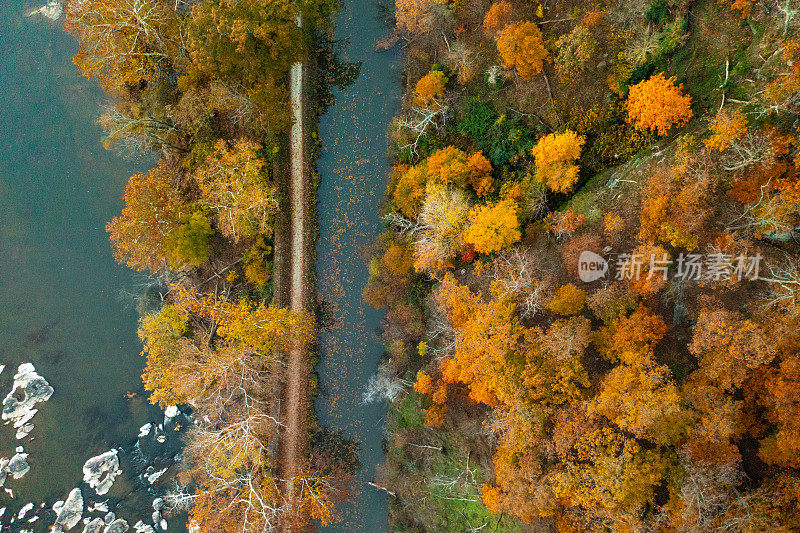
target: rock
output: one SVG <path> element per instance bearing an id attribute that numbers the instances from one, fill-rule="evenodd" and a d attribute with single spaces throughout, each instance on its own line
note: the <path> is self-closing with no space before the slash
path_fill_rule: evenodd
<path id="1" fill-rule="evenodd" d="M 33 503 L 28 503 L 22 507 L 18 513 L 17 518 L 21 521 L 25 515 L 31 510 L 35 507 Z"/>
<path id="2" fill-rule="evenodd" d="M 141 521 L 138 521 L 134 526 L 135 532 L 138 533 L 155 533 L 155 531 L 152 526 L 145 524 Z"/>
<path id="3" fill-rule="evenodd" d="M 169 406 L 165 409 L 165 422 L 173 418 L 177 417 L 180 413 L 180 411 L 177 406 L 173 405 Z"/>
<path id="4" fill-rule="evenodd" d="M 34 426 L 29 423 L 38 410 L 33 407 L 38 403 L 49 400 L 54 390 L 44 378 L 36 373 L 34 366 L 29 363 L 23 363 L 18 368 L 11 391 L 3 400 L 2 420 L 13 422 L 14 427 L 18 429 L 17 434 L 17 439 L 24 438 Z"/>
<path id="5" fill-rule="evenodd" d="M 164 502 L 163 498 L 157 498 L 153 500 L 152 504 L 152 508 L 157 511 L 160 511 L 162 508 L 163 510 Z"/>
<path id="6" fill-rule="evenodd" d="M 59 1 L 51 0 L 45 5 L 37 9 L 31 10 L 27 15 L 28 17 L 39 14 L 51 20 L 56 21 L 63 15 L 63 5 Z"/>
<path id="7" fill-rule="evenodd" d="M 14 496 L 13 491 L 11 489 L 7 488 L 5 488 L 4 490 L 13 500 Z"/>
<path id="8" fill-rule="evenodd" d="M 28 454 L 22 451 L 19 447 L 17 452 L 8 462 L 4 469 L 4 476 L 6 472 L 12 475 L 13 479 L 18 479 L 22 477 L 31 470 L 27 460 Z"/>
<path id="9" fill-rule="evenodd" d="M 143 425 L 140 429 L 138 437 L 141 438 L 149 435 L 152 429 L 152 424 L 150 423 L 146 423 L 148 424 Z"/>
<path id="10" fill-rule="evenodd" d="M 124 520 L 120 518 L 115 520 L 110 524 L 106 526 L 103 533 L 125 533 L 128 531 L 129 527 L 128 523 Z"/>
<path id="11" fill-rule="evenodd" d="M 94 511 L 106 513 L 109 511 L 107 503 L 107 501 L 102 502 L 94 503 L 93 504 L 89 506 L 88 510 L 90 511 L 88 512 L 96 512 Z"/>
<path id="12" fill-rule="evenodd" d="M 101 533 L 105 524 L 101 518 L 95 518 L 89 522 L 83 529 L 83 533 Z"/>
<path id="13" fill-rule="evenodd" d="M 155 525 L 156 524 L 160 521 L 161 517 L 161 513 L 158 511 L 154 511 L 151 516 L 152 521 Z"/>
<path id="14" fill-rule="evenodd" d="M 168 527 L 168 525 L 167 521 L 163 518 L 162 517 L 159 524 L 162 531 L 167 531 Z"/>
<path id="15" fill-rule="evenodd" d="M 169 468 L 164 468 L 164 469 L 154 472 L 146 476 L 149 483 L 151 485 L 157 481 L 168 469 Z"/>
<path id="16" fill-rule="evenodd" d="M 107 525 L 112 523 L 115 519 L 116 518 L 114 513 L 112 512 L 108 512 L 104 517 L 104 523 Z"/>
<path id="17" fill-rule="evenodd" d="M 98 495 L 104 495 L 110 490 L 116 478 L 122 471 L 119 466 L 119 461 L 116 448 L 97 456 L 91 458 L 83 465 L 84 480 L 90 487 L 94 489 Z"/>
<path id="18" fill-rule="evenodd" d="M 70 493 L 65 502 L 56 502 L 53 508 L 57 515 L 55 523 L 50 531 L 54 532 L 68 531 L 80 522 L 83 514 L 83 498 L 80 489 L 74 488 Z"/>

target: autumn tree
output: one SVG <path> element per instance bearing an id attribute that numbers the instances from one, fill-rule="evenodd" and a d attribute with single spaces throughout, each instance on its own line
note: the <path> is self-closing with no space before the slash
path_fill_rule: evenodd
<path id="1" fill-rule="evenodd" d="M 516 204 L 508 200 L 503 200 L 493 205 L 476 206 L 472 211 L 470 216 L 471 220 L 464 233 L 464 243 L 473 246 L 476 252 L 486 254 L 497 252 L 517 242 L 521 237 L 517 213 L 518 209 Z"/>
<path id="2" fill-rule="evenodd" d="M 467 159 L 467 154 L 461 150 L 453 146 L 448 146 L 438 150 L 429 156 L 426 161 L 426 166 L 429 186 L 454 185 L 462 189 L 465 188 L 470 172 Z"/>
<path id="3" fill-rule="evenodd" d="M 547 309 L 556 314 L 567 316 L 579 313 L 584 307 L 586 299 L 586 292 L 571 283 L 569 283 L 559 288 L 547 304 Z"/>
<path id="4" fill-rule="evenodd" d="M 613 517 L 616 521 L 635 526 L 639 521 L 638 517 L 645 507 L 653 503 L 656 486 L 669 475 L 670 461 L 657 450 L 644 448 L 633 439 L 628 438 L 610 428 L 602 428 L 582 436 L 574 446 L 574 459 L 566 462 L 564 470 L 554 476 L 554 491 L 557 496 L 565 498 L 573 505 L 580 505 L 599 519 Z"/>
<path id="5" fill-rule="evenodd" d="M 393 169 L 393 173 L 395 184 L 392 194 L 392 201 L 402 215 L 414 219 L 418 216 L 425 197 L 426 186 L 428 177 L 425 165 L 419 165 L 411 167 L 398 166 Z"/>
<path id="6" fill-rule="evenodd" d="M 535 159 L 536 167 L 536 179 L 555 192 L 570 192 L 579 179 L 579 169 L 575 162 L 579 157 L 585 138 L 568 129 L 564 133 L 554 133 L 542 137 L 534 147 L 531 152 Z"/>
<path id="7" fill-rule="evenodd" d="M 641 438 L 647 439 L 663 445 L 674 444 L 687 431 L 690 418 L 687 412 L 682 408 L 680 391 L 671 379 L 669 368 L 663 365 L 648 363 L 630 365 L 624 364 L 617 366 L 605 376 L 600 392 L 593 400 L 592 407 L 597 413 L 607 418 L 622 428 Z"/>
<path id="8" fill-rule="evenodd" d="M 395 0 L 396 11 L 395 16 L 397 23 L 397 28 L 408 33 L 413 36 L 429 32 L 434 28 L 437 20 L 445 6 L 440 0 Z"/>
<path id="9" fill-rule="evenodd" d="M 744 136 L 747 131 L 748 120 L 740 108 L 733 111 L 727 109 L 722 110 L 713 117 L 709 125 L 709 129 L 712 133 L 704 142 L 706 150 L 715 150 L 721 152 L 727 149 L 734 142 Z"/>
<path id="10" fill-rule="evenodd" d="M 278 206 L 277 189 L 269 178 L 266 162 L 260 154 L 261 146 L 253 142 L 240 140 L 229 148 L 225 141 L 219 140 L 213 150 L 193 174 L 203 193 L 203 202 L 208 209 L 215 213 L 215 224 L 220 233 L 236 242 L 245 237 L 252 237 L 259 233 L 269 235 L 272 231 L 272 221 Z"/>
<path id="11" fill-rule="evenodd" d="M 87 78 L 96 78 L 103 87 L 109 90 L 118 90 L 154 80 L 170 69 L 170 57 L 178 54 L 180 37 L 179 18 L 173 2 L 161 0 L 74 0 L 68 3 L 65 27 L 78 41 L 81 47 L 73 60 Z"/>
<path id="12" fill-rule="evenodd" d="M 612 362 L 622 361 L 627 364 L 649 363 L 652 359 L 655 347 L 667 332 L 667 326 L 662 318 L 641 304 L 629 315 L 620 314 L 613 322 L 601 329 L 595 337 L 595 341 L 601 354 Z"/>
<path id="13" fill-rule="evenodd" d="M 776 355 L 775 349 L 759 325 L 732 312 L 722 309 L 704 308 L 699 314 L 689 349 L 700 359 L 700 371 L 704 377 L 724 390 L 732 390 L 740 386 L 747 378 L 749 371 L 772 361 Z"/>
<path id="14" fill-rule="evenodd" d="M 580 24 L 574 28 L 571 32 L 563 35 L 556 41 L 556 47 L 558 52 L 554 60 L 554 64 L 561 80 L 566 81 L 572 76 L 584 70 L 586 64 L 592 56 L 597 45 L 596 40 L 587 26 Z"/>
<path id="15" fill-rule="evenodd" d="M 510 2 L 506 0 L 501 0 L 492 4 L 485 16 L 483 22 L 483 28 L 487 35 L 493 36 L 499 31 L 506 27 L 511 21 L 513 13 L 513 8 Z"/>
<path id="16" fill-rule="evenodd" d="M 497 48 L 506 68 L 514 68 L 522 79 L 529 79 L 542 71 L 544 61 L 548 58 L 549 54 L 544 44 L 541 32 L 536 24 L 532 22 L 519 22 L 507 25 L 497 36 Z"/>
<path id="17" fill-rule="evenodd" d="M 415 91 L 417 95 L 415 101 L 416 105 L 425 106 L 429 106 L 434 103 L 437 99 L 443 96 L 448 79 L 441 70 L 432 70 L 418 81 L 415 87 Z"/>
<path id="18" fill-rule="evenodd" d="M 415 233 L 414 252 L 414 264 L 417 271 L 422 271 L 439 268 L 454 257 L 461 249 L 463 245 L 463 232 L 469 221 L 470 207 L 468 199 L 462 190 L 454 187 L 434 187 L 427 195 L 419 217 L 419 230 Z"/>
<path id="19" fill-rule="evenodd" d="M 127 184 L 123 198 L 125 205 L 120 216 L 113 218 L 106 226 L 114 251 L 115 259 L 139 271 L 146 270 L 155 273 L 165 269 L 169 246 L 168 237 L 180 227 L 182 219 L 188 210 L 177 187 L 177 172 L 166 163 L 161 163 L 148 172 L 133 176 Z"/>
<path id="20" fill-rule="evenodd" d="M 172 267 L 179 268 L 184 266 L 197 267 L 207 261 L 211 252 L 209 239 L 215 233 L 208 218 L 202 212 L 198 210 L 184 216 L 179 226 L 165 238 L 165 243 L 167 258 Z"/>
<path id="21" fill-rule="evenodd" d="M 296 24 L 296 10 L 289 0 L 267 2 L 260 0 L 210 0 L 194 5 L 188 31 L 188 47 L 191 63 L 188 75 L 181 81 L 183 89 L 209 81 L 225 83 L 232 91 L 251 102 L 255 111 L 251 124 L 258 131 L 269 135 L 280 132 L 289 126 L 290 114 L 286 105 L 287 95 L 282 79 L 293 63 L 301 59 L 306 50 L 302 31 Z"/>
<path id="22" fill-rule="evenodd" d="M 665 78 L 663 73 L 659 73 L 631 87 L 627 102 L 628 122 L 632 122 L 637 129 L 654 131 L 660 135 L 664 135 L 674 125 L 681 126 L 686 124 L 693 114 L 691 108 L 691 96 L 682 94 L 683 84 L 675 85 L 676 77 Z"/>
<path id="23" fill-rule="evenodd" d="M 467 164 L 469 172 L 468 182 L 475 191 L 478 197 L 483 197 L 494 191 L 493 183 L 493 179 L 491 174 L 492 168 L 490 161 L 480 152 L 475 152 L 468 157 Z"/>

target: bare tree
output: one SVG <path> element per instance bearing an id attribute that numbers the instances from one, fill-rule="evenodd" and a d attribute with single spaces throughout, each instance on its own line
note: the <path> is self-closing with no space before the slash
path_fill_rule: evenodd
<path id="1" fill-rule="evenodd" d="M 503 253 L 493 262 L 492 276 L 495 286 L 499 288 L 501 296 L 509 296 L 517 300 L 520 315 L 524 317 L 531 317 L 543 310 L 545 301 L 548 295 L 549 284 L 541 280 L 542 274 L 536 266 L 533 253 L 528 248 L 517 248 Z"/>
<path id="2" fill-rule="evenodd" d="M 367 386 L 362 396 L 363 403 L 372 403 L 385 400 L 389 402 L 393 402 L 399 393 L 411 387 L 413 384 L 396 376 L 390 365 L 383 363 L 378 367 L 378 372 L 369 378 Z"/>

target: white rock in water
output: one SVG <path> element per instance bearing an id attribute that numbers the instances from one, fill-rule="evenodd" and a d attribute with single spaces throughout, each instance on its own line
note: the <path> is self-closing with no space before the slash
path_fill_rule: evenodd
<path id="1" fill-rule="evenodd" d="M 95 518 L 87 522 L 83 530 L 83 533 L 101 533 L 103 529 L 105 524 L 101 518 Z"/>
<path id="2" fill-rule="evenodd" d="M 28 17 L 39 14 L 51 20 L 56 21 L 63 15 L 63 5 L 59 1 L 51 0 L 45 5 L 37 9 L 30 11 L 27 15 Z"/>
<path id="3" fill-rule="evenodd" d="M 18 429 L 17 439 L 21 439 L 28 434 L 33 427 L 29 422 L 38 411 L 34 407 L 38 402 L 47 401 L 52 395 L 54 390 L 44 378 L 36 373 L 34 366 L 29 363 L 23 363 L 18 368 L 11 392 L 4 398 L 3 403 L 2 419 L 13 422 L 14 427 Z M 19 401 L 16 396 L 23 396 Z"/>
<path id="4" fill-rule="evenodd" d="M 34 504 L 32 503 L 28 503 L 21 508 L 17 516 L 19 520 L 23 519 L 23 518 L 28 512 L 34 508 Z"/>
<path id="5" fill-rule="evenodd" d="M 155 531 L 152 526 L 145 524 L 140 520 L 134 526 L 135 532 L 138 533 L 155 533 Z"/>
<path id="6" fill-rule="evenodd" d="M 94 503 L 88 507 L 88 511 L 91 512 L 96 512 L 94 511 L 100 512 L 107 513 L 109 509 L 108 508 L 107 501 L 102 501 L 104 502 Z"/>
<path id="7" fill-rule="evenodd" d="M 103 529 L 105 524 L 101 518 L 95 518 L 89 522 L 83 529 L 83 533 L 101 533 Z"/>
<path id="8" fill-rule="evenodd" d="M 165 409 L 165 422 L 170 419 L 174 418 L 180 414 L 180 411 L 177 406 L 173 405 L 169 406 Z"/>
<path id="9" fill-rule="evenodd" d="M 162 508 L 163 510 L 164 502 L 163 498 L 158 498 L 154 499 L 152 503 L 152 508 L 157 511 L 160 511 Z"/>
<path id="10" fill-rule="evenodd" d="M 167 531 L 168 528 L 168 524 L 166 520 L 162 518 L 160 522 L 160 526 L 163 531 Z"/>
<path id="11" fill-rule="evenodd" d="M 35 515 L 27 521 L 29 522 L 27 523 L 32 523 L 38 521 L 40 517 L 36 515 Z"/>
<path id="12" fill-rule="evenodd" d="M 11 489 L 7 488 L 5 488 L 4 490 L 13 500 L 14 496 L 13 491 Z"/>
<path id="13" fill-rule="evenodd" d="M 56 502 L 53 508 L 57 515 L 55 523 L 51 529 L 51 532 L 58 532 L 67 531 L 71 529 L 80 522 L 83 514 L 83 498 L 80 489 L 74 488 L 70 493 L 65 502 Z"/>
<path id="14" fill-rule="evenodd" d="M 104 523 L 107 524 L 111 524 L 115 519 L 116 518 L 114 513 L 112 512 L 108 512 L 104 517 Z"/>
<path id="15" fill-rule="evenodd" d="M 87 460 L 83 467 L 84 481 L 100 495 L 106 494 L 112 486 L 116 478 L 122 471 L 119 466 L 119 461 L 116 448 Z"/>
<path id="16" fill-rule="evenodd" d="M 4 470 L 4 472 L 11 474 L 14 479 L 18 479 L 22 477 L 30 471 L 30 467 L 26 460 L 29 455 L 19 450 L 10 460 Z"/>
<path id="17" fill-rule="evenodd" d="M 7 509 L 6 507 L 2 507 L 1 509 L 0 507 L 0 517 L 2 517 L 5 513 Z"/>
<path id="18" fill-rule="evenodd" d="M 165 468 L 163 469 L 155 472 L 148 475 L 147 477 L 148 481 L 151 485 L 161 477 L 168 469 L 169 468 Z"/>
<path id="19" fill-rule="evenodd" d="M 138 437 L 141 438 L 149 435 L 152 429 L 152 425 L 151 423 L 147 423 L 140 428 L 140 431 Z"/>
<path id="20" fill-rule="evenodd" d="M 103 533 L 125 533 L 128 531 L 129 527 L 128 523 L 122 519 L 117 519 L 110 524 L 105 528 Z"/>
<path id="21" fill-rule="evenodd" d="M 151 518 L 153 523 L 156 524 L 160 521 L 161 517 L 161 515 L 160 511 L 157 511 L 157 510 L 152 513 Z"/>

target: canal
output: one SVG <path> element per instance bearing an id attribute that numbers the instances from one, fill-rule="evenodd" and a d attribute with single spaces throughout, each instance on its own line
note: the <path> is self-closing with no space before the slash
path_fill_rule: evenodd
<path id="1" fill-rule="evenodd" d="M 384 53 L 374 51 L 375 42 L 388 33 L 381 8 L 375 0 L 343 0 L 343 11 L 336 20 L 336 38 L 343 46 L 340 59 L 360 63 L 360 74 L 354 83 L 341 91 L 335 91 L 335 103 L 321 119 L 319 129 L 324 149 L 318 161 L 321 183 L 318 193 L 319 239 L 317 247 L 317 288 L 323 300 L 332 310 L 332 327 L 320 334 L 319 347 L 321 361 L 318 367 L 321 387 L 316 406 L 319 423 L 359 443 L 361 466 L 354 484 L 355 494 L 341 509 L 343 521 L 322 529 L 327 532 L 363 532 L 376 533 L 388 531 L 388 510 L 386 495 L 367 485 L 373 478 L 376 465 L 383 462 L 382 442 L 386 410 L 382 403 L 364 404 L 361 399 L 369 377 L 375 373 L 383 351 L 379 328 L 382 314 L 362 302 L 361 292 L 369 277 L 363 253 L 375 240 L 382 226 L 379 216 L 379 204 L 384 196 L 389 169 L 387 129 L 401 102 L 401 52 L 397 48 Z"/>

